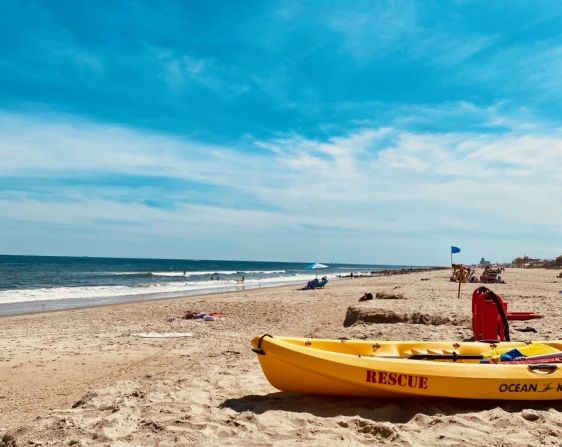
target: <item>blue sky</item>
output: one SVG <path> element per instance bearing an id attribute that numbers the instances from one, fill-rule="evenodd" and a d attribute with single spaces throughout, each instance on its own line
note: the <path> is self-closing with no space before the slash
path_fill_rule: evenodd
<path id="1" fill-rule="evenodd" d="M 555 1 L 468 1 L 292 2 L 276 1 L 220 2 L 58 2 L 7 1 L 0 8 L 0 253 L 25 254 L 279 260 L 411 264 L 447 264 L 450 244 L 461 246 L 458 261 L 477 262 L 481 256 L 500 261 L 524 254 L 549 258 L 562 254 L 562 130 L 562 4 Z"/>

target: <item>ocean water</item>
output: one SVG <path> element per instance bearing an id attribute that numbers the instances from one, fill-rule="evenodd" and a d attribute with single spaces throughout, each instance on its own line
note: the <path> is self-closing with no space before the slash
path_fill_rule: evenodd
<path id="1" fill-rule="evenodd" d="M 329 268 L 313 271 L 305 269 L 306 263 L 198 260 L 134 259 L 77 257 L 53 257 L 0 255 L 0 315 L 96 305 L 109 303 L 205 294 L 246 288 L 267 287 L 285 284 L 304 284 L 316 274 L 333 278 L 353 272 L 360 273 L 407 266 L 328 264 Z"/>

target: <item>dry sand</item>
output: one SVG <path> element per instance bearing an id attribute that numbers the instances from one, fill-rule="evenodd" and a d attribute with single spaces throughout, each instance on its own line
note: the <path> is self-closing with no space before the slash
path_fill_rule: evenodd
<path id="1" fill-rule="evenodd" d="M 349 279 L 331 282 L 325 290 L 298 291 L 293 287 L 254 290 L 218 295 L 0 318 L 0 440 L 0 446 L 53 445 L 112 446 L 290 446 L 419 445 L 461 445 L 514 446 L 562 445 L 562 403 L 513 403 L 439 400 L 382 400 L 282 394 L 268 384 L 249 345 L 251 337 L 265 333 L 312 337 L 441 340 L 461 340 L 470 338 L 470 297 L 475 284 L 464 284 L 460 300 L 456 297 L 457 285 L 448 281 L 448 270 L 384 277 Z M 509 269 L 502 276 L 508 282 L 491 287 L 508 301 L 510 310 L 532 310 L 544 313 L 545 319 L 512 323 L 512 340 L 561 339 L 562 279 L 556 279 L 557 271 Z M 366 292 L 401 292 L 405 300 L 376 300 L 367 305 L 408 314 L 415 312 L 450 318 L 454 322 L 440 325 L 403 323 L 343 325 L 347 308 Z M 208 322 L 180 319 L 186 309 L 208 312 L 217 311 L 227 314 L 223 320 Z M 156 339 L 132 336 L 142 332 L 192 332 L 193 337 Z M 537 333 L 517 331 L 530 325 Z"/>

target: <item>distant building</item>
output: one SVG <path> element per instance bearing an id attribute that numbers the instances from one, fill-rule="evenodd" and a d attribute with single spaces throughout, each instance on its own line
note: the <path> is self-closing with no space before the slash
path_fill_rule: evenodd
<path id="1" fill-rule="evenodd" d="M 482 257 L 479 263 L 480 266 L 486 266 L 491 264 L 491 262 Z"/>

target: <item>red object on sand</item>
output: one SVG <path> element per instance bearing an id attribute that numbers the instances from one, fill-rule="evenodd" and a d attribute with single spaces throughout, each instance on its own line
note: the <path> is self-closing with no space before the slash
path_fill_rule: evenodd
<path id="1" fill-rule="evenodd" d="M 508 320 L 515 320 L 524 321 L 534 319 L 538 319 L 542 318 L 542 315 L 534 312 L 528 311 L 526 312 L 522 311 L 520 312 L 508 312 L 507 311 L 506 316 Z"/>
<path id="2" fill-rule="evenodd" d="M 507 320 L 517 320 L 522 321 L 542 318 L 542 315 L 531 311 L 511 312 L 507 312 L 508 303 L 504 301 L 501 296 L 497 295 L 492 291 L 482 286 L 475 290 L 472 297 L 472 322 L 473 336 L 475 340 L 495 340 L 504 341 L 508 339 Z"/>
<path id="3" fill-rule="evenodd" d="M 506 327 L 500 313 L 499 304 L 505 316 L 507 309 L 507 304 L 501 298 L 485 287 L 479 287 L 473 292 L 472 301 L 472 322 L 473 336 L 475 340 L 493 340 L 506 341 Z"/>

